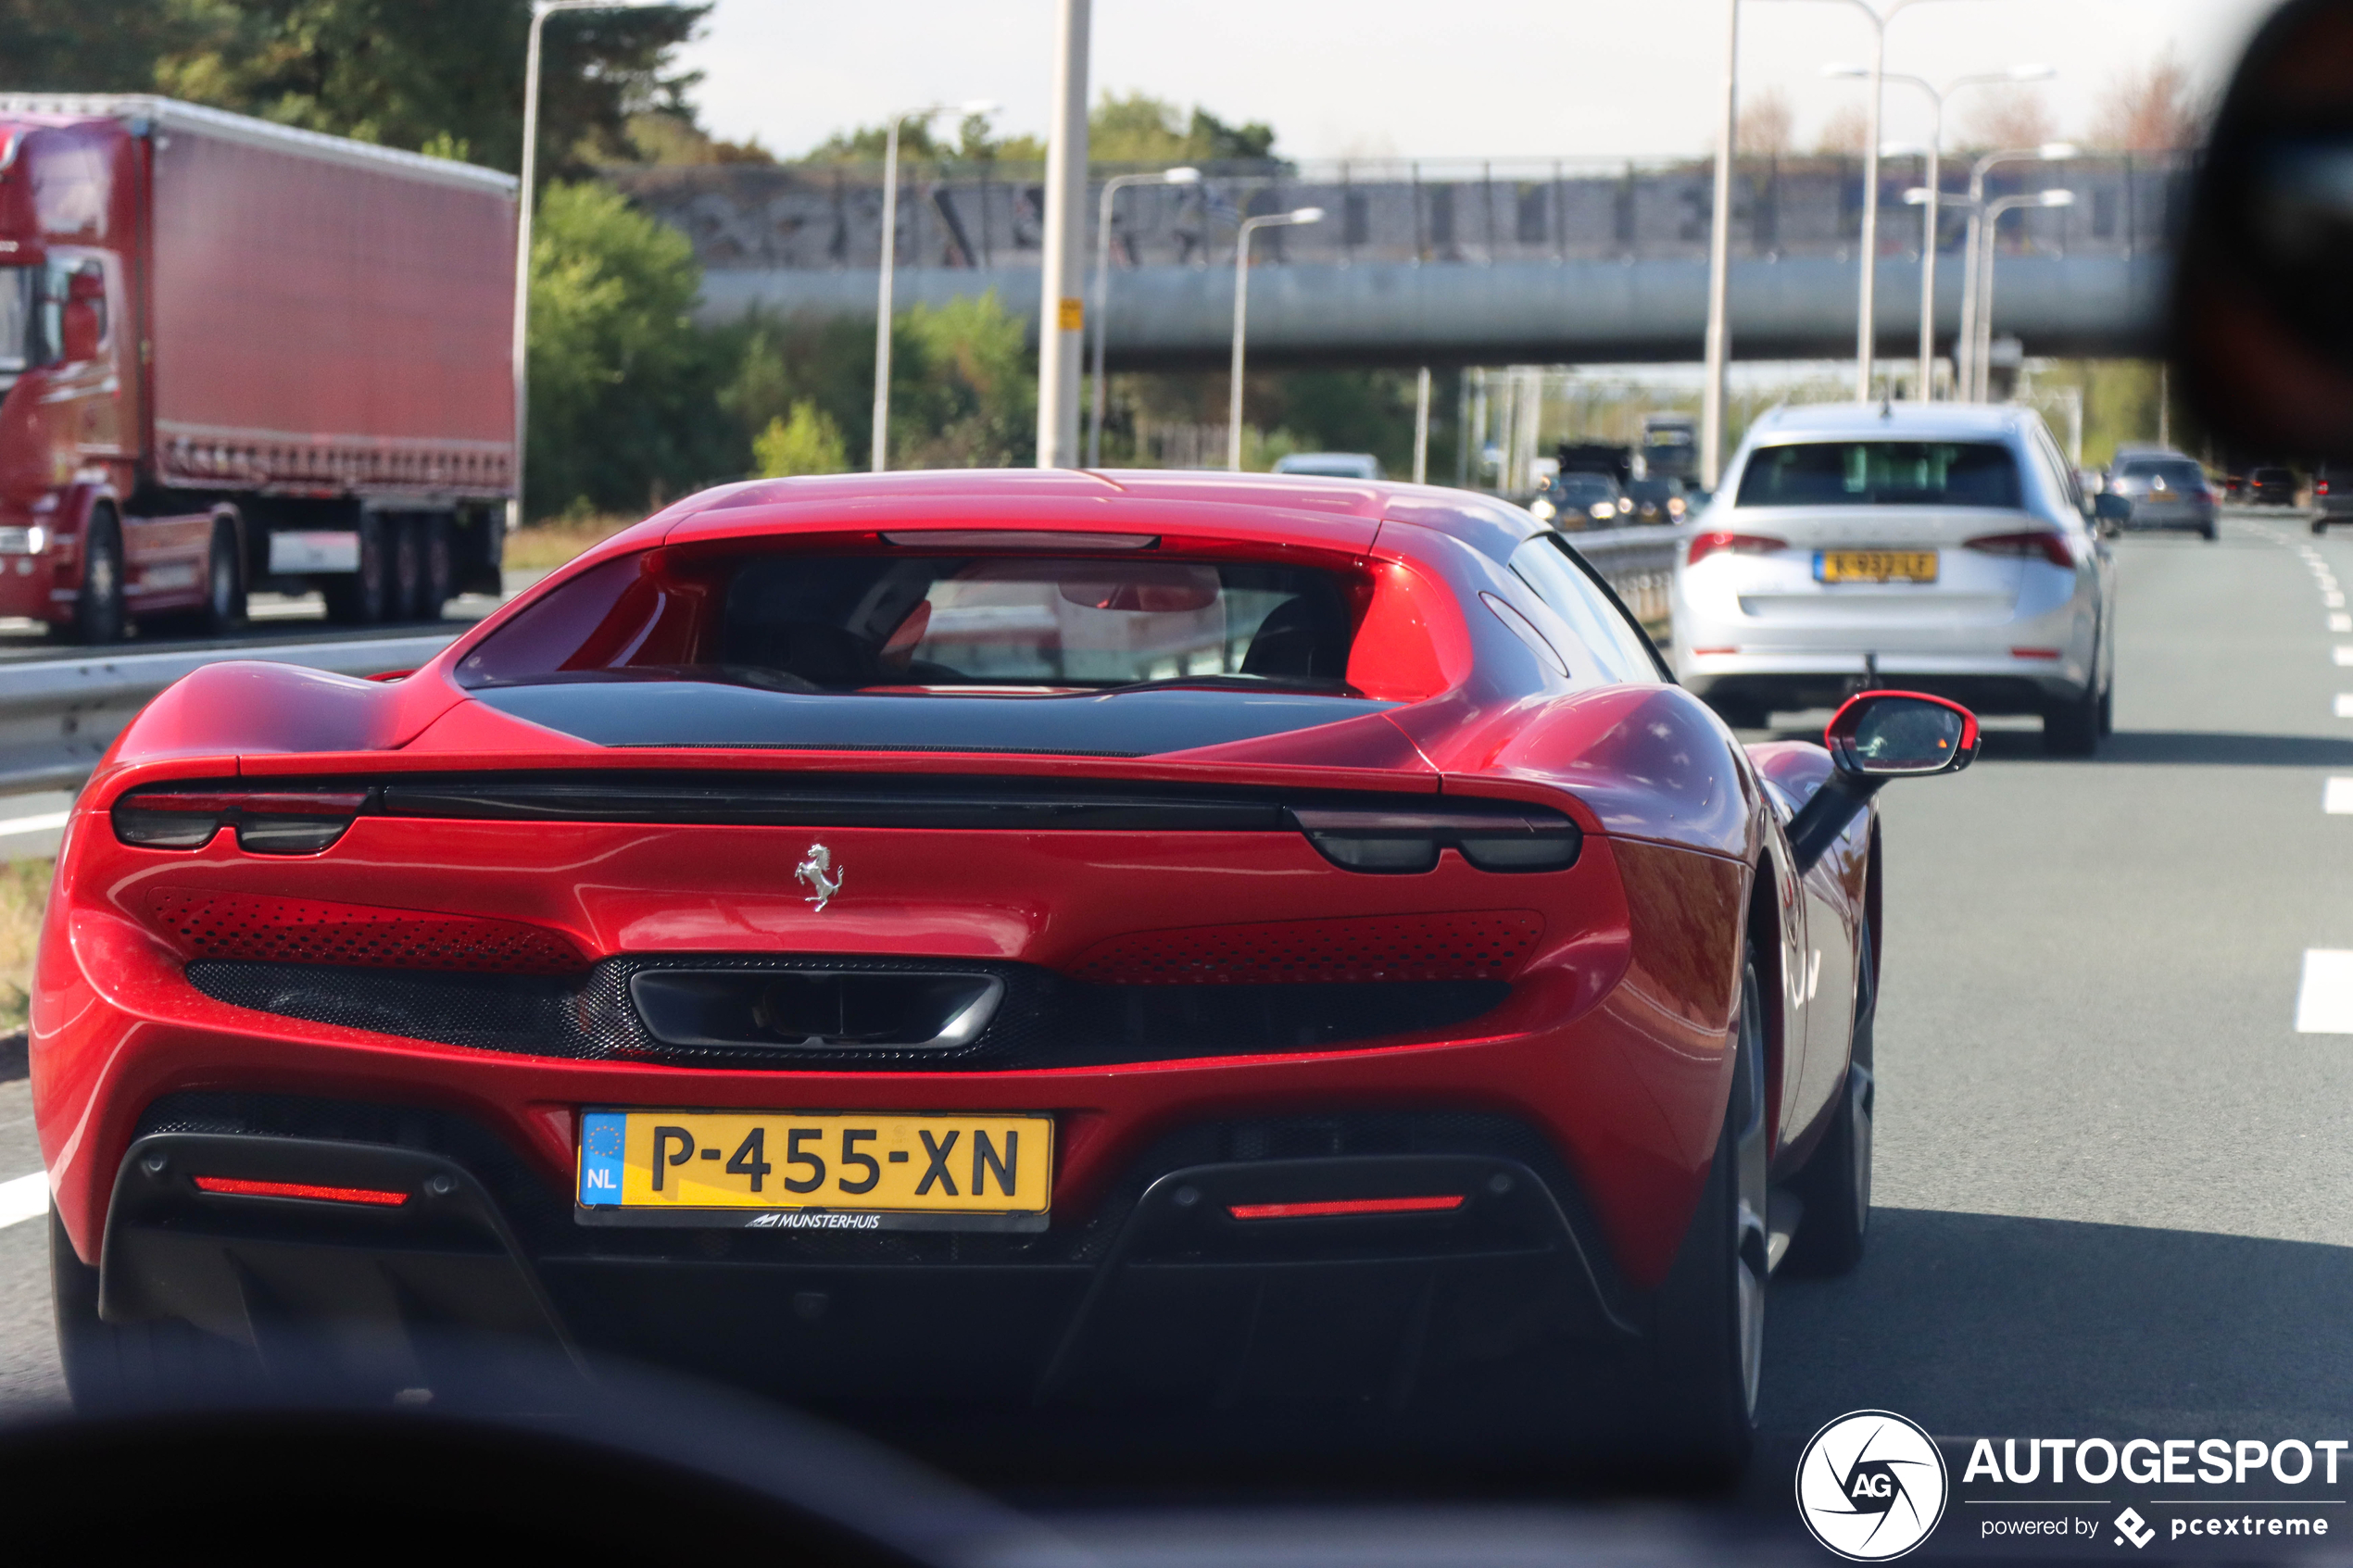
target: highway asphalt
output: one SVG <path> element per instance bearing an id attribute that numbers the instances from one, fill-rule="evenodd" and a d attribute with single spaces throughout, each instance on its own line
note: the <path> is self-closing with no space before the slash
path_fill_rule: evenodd
<path id="1" fill-rule="evenodd" d="M 1869 1256 L 1840 1281 L 1777 1279 L 1770 1297 L 1758 1498 L 1785 1499 L 1796 1447 L 1827 1420 L 1857 1408 L 1894 1409 L 1941 1434 L 2336 1435 L 2353 1404 L 2353 1361 L 2340 1353 L 2353 1256 L 2353 1035 L 2296 1028 L 2307 950 L 2353 950 L 2353 817 L 2322 809 L 2330 777 L 2353 778 L 2353 719 L 2335 715 L 2337 694 L 2353 692 L 2353 632 L 2334 578 L 2353 583 L 2353 538 L 2310 539 L 2297 518 L 2230 516 L 2221 541 L 2133 536 L 2121 541 L 2117 733 L 2091 761 L 2045 759 L 2032 722 L 1998 729 L 1970 772 L 1888 790 L 1886 978 L 1880 1016 L 1876 1206 Z M 0 1397 L 20 1402 L 57 1399 L 41 1220 L 0 1226 Z M 23 1082 L 0 1084 L 0 1179 L 38 1169 Z"/>

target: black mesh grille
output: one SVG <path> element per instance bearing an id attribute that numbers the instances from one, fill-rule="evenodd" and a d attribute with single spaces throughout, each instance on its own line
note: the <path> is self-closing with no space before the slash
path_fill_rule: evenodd
<path id="1" fill-rule="evenodd" d="M 186 966 L 190 984 L 215 999 L 263 1012 L 484 1050 L 580 1060 L 635 1060 L 699 1067 L 827 1071 L 942 1069 L 997 1071 L 1320 1049 L 1464 1023 L 1503 1002 L 1510 986 L 1494 981 L 1174 986 L 1099 985 L 1074 981 L 1033 966 L 948 960 L 824 956 L 677 956 L 610 959 L 578 978 L 395 971 L 239 960 L 197 960 Z M 987 1028 L 968 1045 L 938 1050 L 899 1047 L 697 1047 L 664 1045 L 648 1032 L 629 996 L 632 974 L 664 969 L 760 972 L 972 972 L 1003 979 L 1007 994 Z"/>

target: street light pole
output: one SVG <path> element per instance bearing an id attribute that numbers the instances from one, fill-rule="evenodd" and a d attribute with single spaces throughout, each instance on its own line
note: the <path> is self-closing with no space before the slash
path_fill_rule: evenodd
<path id="1" fill-rule="evenodd" d="M 881 226 L 875 384 L 872 406 L 870 468 L 875 473 L 887 471 L 887 458 L 895 272 L 899 144 L 902 124 L 912 119 L 925 123 L 952 106 L 935 104 L 893 114 L 887 122 L 883 176 L 883 210 Z M 991 113 L 997 106 L 988 101 L 972 101 L 959 107 L 968 115 Z"/>
<path id="2" fill-rule="evenodd" d="M 1088 90 L 1091 0 L 1057 0 L 1052 76 L 1053 119 L 1047 150 L 1038 332 L 1038 386 L 1036 463 L 1038 468 L 1075 468 L 1080 459 L 1079 392 L 1084 344 L 1084 305 L 1076 292 L 1084 267 L 1084 203 L 1088 164 Z"/>
<path id="3" fill-rule="evenodd" d="M 1416 403 L 1412 482 L 1417 484 L 1427 483 L 1427 467 L 1431 386 L 1431 372 L 1428 366 L 1418 369 L 1416 383 Z"/>
<path id="4" fill-rule="evenodd" d="M 1972 165 L 1967 199 L 1969 217 L 1964 242 L 1964 280 L 1960 332 L 1956 347 L 1956 367 L 1961 398 L 1969 401 L 1983 401 L 1986 381 L 1980 348 L 1981 327 L 1981 268 L 1991 264 L 1982 260 L 1985 180 L 1991 169 L 2004 162 L 2066 159 L 2075 156 L 2077 149 L 2068 143 L 2050 143 L 2035 148 L 2003 149 L 1985 155 Z"/>
<path id="5" fill-rule="evenodd" d="M 1978 314 L 1979 341 L 1974 358 L 1979 383 L 1979 401 L 1990 400 L 1990 375 L 1991 327 L 1994 298 L 1994 262 L 1999 219 L 2009 211 L 2029 208 L 2055 208 L 2071 206 L 2076 199 L 2073 190 L 2057 189 L 2000 197 L 1985 205 L 1983 224 L 1983 255 L 1980 270 L 1981 298 Z"/>
<path id="6" fill-rule="evenodd" d="M 550 16 L 569 11 L 673 7 L 685 0 L 534 0 L 528 27 L 510 352 L 514 462 L 510 514 L 510 525 L 519 526 L 523 520 L 523 479 L 527 416 L 528 310 L 535 207 L 536 149 L 544 24 Z"/>
<path id="7" fill-rule="evenodd" d="M 1935 280 L 1941 203 L 1941 149 L 1944 107 L 1949 94 L 1969 86 L 2046 80 L 2057 74 L 2048 65 L 2020 65 L 2006 72 L 1963 76 L 1949 82 L 1942 89 L 1918 75 L 1881 72 L 1881 80 L 1913 87 L 1929 96 L 1932 108 L 1932 132 L 1928 144 L 1921 204 L 1924 207 L 1917 401 L 1927 402 L 1932 399 L 1935 333 Z M 1867 68 L 1851 65 L 1825 65 L 1823 75 L 1834 78 L 1860 78 L 1869 75 Z M 1960 355 L 1957 348 L 1957 391 L 1960 391 L 1958 372 Z"/>
<path id="8" fill-rule="evenodd" d="M 1196 168 L 1181 167 L 1158 172 L 1115 176 L 1106 181 L 1100 199 L 1099 232 L 1095 266 L 1092 378 L 1087 465 L 1091 470 L 1101 467 L 1101 438 L 1106 408 L 1105 373 L 1109 261 L 1114 196 L 1118 191 L 1138 185 L 1189 186 L 1198 183 L 1202 176 Z"/>
<path id="9" fill-rule="evenodd" d="M 1717 148 L 1710 240 L 1707 315 L 1705 347 L 1705 368 L 1700 437 L 1701 487 L 1712 495 L 1720 478 L 1726 408 L 1729 345 L 1728 302 L 1729 246 L 1732 212 L 1731 182 L 1736 144 L 1738 101 L 1738 31 L 1740 0 L 1726 0 L 1727 28 L 1723 101 Z"/>
<path id="10" fill-rule="evenodd" d="M 1315 224 L 1324 220 L 1323 208 L 1310 207 L 1286 213 L 1247 218 L 1238 228 L 1230 372 L 1227 470 L 1241 471 L 1243 387 L 1250 243 L 1254 232 L 1263 228 Z"/>

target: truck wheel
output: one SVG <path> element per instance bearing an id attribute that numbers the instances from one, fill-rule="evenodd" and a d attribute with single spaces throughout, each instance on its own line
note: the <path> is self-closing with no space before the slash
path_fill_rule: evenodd
<path id="1" fill-rule="evenodd" d="M 418 519 L 402 518 L 389 524 L 389 560 L 391 569 L 387 609 L 390 619 L 402 623 L 419 619 L 422 591 L 422 562 Z"/>
<path id="2" fill-rule="evenodd" d="M 206 631 L 212 636 L 226 636 L 242 628 L 246 619 L 247 608 L 244 565 L 238 550 L 235 527 L 224 517 L 214 522 L 207 567 L 208 596 L 205 609 Z"/>
<path id="3" fill-rule="evenodd" d="M 358 521 L 358 567 L 355 572 L 328 579 L 324 592 L 329 621 L 345 624 L 371 624 L 384 620 L 389 573 L 383 519 L 372 513 L 363 513 Z"/>
<path id="4" fill-rule="evenodd" d="M 455 571 L 449 518 L 436 514 L 418 520 L 421 595 L 418 610 L 421 619 L 435 622 L 443 618 L 446 604 L 455 592 Z"/>
<path id="5" fill-rule="evenodd" d="M 75 640 L 87 644 L 109 644 L 120 640 L 126 629 L 122 541 L 119 523 L 110 507 L 95 507 L 84 530 L 82 580 L 71 629 Z"/>

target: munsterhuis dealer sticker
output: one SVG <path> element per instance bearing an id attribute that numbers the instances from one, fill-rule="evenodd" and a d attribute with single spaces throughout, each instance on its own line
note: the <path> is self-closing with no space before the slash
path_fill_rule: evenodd
<path id="1" fill-rule="evenodd" d="M 1882 1562 L 1905 1555 L 1935 1537 L 1938 1553 L 2173 1559 L 2187 1557 L 2260 1559 L 2341 1553 L 2353 1531 L 2353 1438 L 2132 1436 L 2022 1436 L 1933 1439 L 1919 1424 L 1889 1411 L 1860 1411 L 1841 1417 L 1818 1431 L 1800 1456 L 1794 1483 L 1799 1517 L 1821 1546 L 1850 1562 Z"/>

